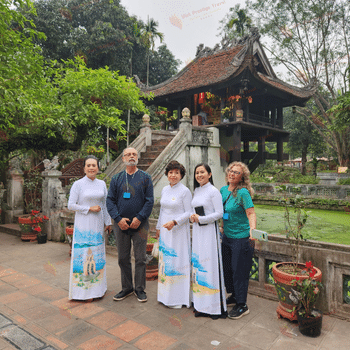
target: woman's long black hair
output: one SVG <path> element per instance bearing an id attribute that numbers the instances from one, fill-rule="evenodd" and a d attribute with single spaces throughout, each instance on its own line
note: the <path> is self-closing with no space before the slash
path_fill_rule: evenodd
<path id="1" fill-rule="evenodd" d="M 199 163 L 201 164 L 197 164 L 194 170 L 194 189 L 200 186 L 196 179 L 196 169 L 201 166 L 203 166 L 210 175 L 211 173 L 211 178 L 210 176 L 209 181 L 212 185 L 214 185 L 213 180 L 212 172 L 210 166 L 206 163 Z"/>

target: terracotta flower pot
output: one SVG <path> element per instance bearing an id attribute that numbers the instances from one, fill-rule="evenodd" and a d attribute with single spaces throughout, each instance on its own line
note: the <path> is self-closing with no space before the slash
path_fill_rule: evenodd
<path id="1" fill-rule="evenodd" d="M 146 280 L 149 281 L 154 280 L 158 278 L 158 259 L 154 258 L 146 264 Z M 146 254 L 150 256 L 152 253 L 154 243 L 147 243 L 146 248 Z"/>
<path id="2" fill-rule="evenodd" d="M 71 257 L 72 248 L 72 244 L 74 229 L 74 225 L 69 225 L 71 226 L 67 226 L 65 230 L 69 244 L 70 244 L 70 249 L 69 253 Z"/>
<path id="3" fill-rule="evenodd" d="M 42 223 L 42 219 L 33 217 L 29 214 L 28 215 L 24 215 L 18 218 L 18 222 L 20 227 L 21 233 L 21 240 L 24 241 L 28 241 L 32 242 L 37 240 L 37 233 L 32 229 L 36 226 L 41 223 Z"/>
<path id="4" fill-rule="evenodd" d="M 281 270 L 281 267 L 286 266 L 291 266 L 294 264 L 291 262 L 284 262 L 275 264 L 272 268 L 272 271 L 275 282 L 275 286 L 279 302 L 278 306 L 276 311 L 279 318 L 281 317 L 286 318 L 292 321 L 297 320 L 297 313 L 294 309 L 295 305 L 289 297 L 291 290 L 292 286 L 292 282 L 297 277 L 301 280 L 307 279 L 309 277 L 308 274 L 292 274 Z M 321 281 L 322 273 L 320 269 L 314 267 L 317 271 L 314 277 L 314 280 Z M 302 270 L 306 269 L 306 265 L 301 263 L 297 265 Z"/>

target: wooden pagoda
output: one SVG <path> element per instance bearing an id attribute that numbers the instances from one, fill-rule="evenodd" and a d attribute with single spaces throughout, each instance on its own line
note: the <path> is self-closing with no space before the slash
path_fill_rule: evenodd
<path id="1" fill-rule="evenodd" d="M 206 112 L 209 125 L 220 129 L 220 142 L 225 151 L 227 162 L 236 161 L 245 161 L 252 172 L 259 164 L 264 163 L 266 159 L 276 159 L 280 161 L 284 159 L 283 148 L 283 142 L 288 141 L 288 132 L 283 129 L 283 108 L 291 106 L 303 106 L 314 93 L 317 85 L 313 82 L 307 86 L 300 88 L 289 84 L 277 78 L 259 41 L 260 36 L 257 29 L 253 28 L 250 34 L 238 40 L 230 41 L 224 40 L 212 49 L 205 47 L 201 44 L 197 49 L 196 58 L 176 75 L 160 84 L 148 88 L 139 83 L 143 92 L 154 94 L 154 98 L 150 103 L 167 108 L 171 112 L 177 109 L 179 117 L 184 106 L 189 108 L 194 122 L 201 126 L 201 118 L 196 116 Z M 270 154 L 265 151 L 265 143 L 267 142 L 277 142 L 277 154 Z M 249 151 L 249 144 L 258 142 L 258 152 Z"/>

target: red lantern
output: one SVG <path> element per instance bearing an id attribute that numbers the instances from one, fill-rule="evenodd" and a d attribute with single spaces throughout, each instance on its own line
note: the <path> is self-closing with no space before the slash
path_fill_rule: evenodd
<path id="1" fill-rule="evenodd" d="M 199 104 L 201 104 L 205 103 L 205 93 L 203 92 L 199 94 L 199 99 L 198 100 Z"/>

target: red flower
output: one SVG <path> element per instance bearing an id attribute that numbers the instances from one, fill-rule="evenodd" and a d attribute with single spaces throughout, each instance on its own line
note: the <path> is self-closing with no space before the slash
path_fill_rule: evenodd
<path id="1" fill-rule="evenodd" d="M 39 211 L 32 210 L 31 215 L 35 216 L 35 215 L 39 214 Z"/>
<path id="2" fill-rule="evenodd" d="M 44 215 L 43 218 L 45 220 L 49 220 L 49 218 L 48 217 Z"/>
<path id="3" fill-rule="evenodd" d="M 36 227 L 35 226 L 34 231 L 39 232 L 41 232 L 41 228 L 40 227 Z"/>
<path id="4" fill-rule="evenodd" d="M 296 281 L 299 281 L 300 279 L 300 277 L 296 276 Z"/>
<path id="5" fill-rule="evenodd" d="M 312 279 L 315 275 L 317 271 L 315 270 L 317 269 L 311 269 L 313 270 L 309 272 L 310 279 L 311 277 Z"/>
<path id="6" fill-rule="evenodd" d="M 306 265 L 305 263 L 307 270 L 308 268 L 308 270 L 313 268 L 313 265 L 311 261 L 307 262 L 306 261 Z"/>

